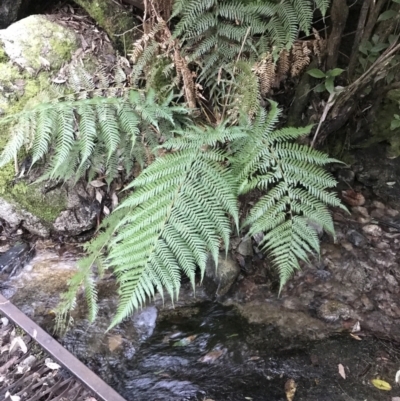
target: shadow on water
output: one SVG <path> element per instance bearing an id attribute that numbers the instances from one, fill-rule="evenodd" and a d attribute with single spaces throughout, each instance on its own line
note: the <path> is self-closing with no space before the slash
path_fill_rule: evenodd
<path id="1" fill-rule="evenodd" d="M 370 379 L 379 376 L 392 382 L 397 368 L 397 351 L 391 344 L 372 339 L 357 340 L 343 335 L 312 342 L 301 342 L 298 338 L 284 339 L 272 326 L 250 325 L 231 308 L 206 302 L 191 308 L 178 309 L 160 313 L 153 333 L 132 352 L 127 352 L 129 344 L 116 352 L 106 354 L 78 355 L 114 387 L 129 401 L 167 401 L 200 400 L 231 401 L 247 400 L 260 401 L 286 401 L 284 386 L 289 377 L 294 379 L 297 385 L 295 401 L 320 401 L 389 400 L 389 395 L 399 395 L 400 391 L 382 392 L 371 386 Z M 64 340 L 63 344 L 77 352 L 80 338 L 72 332 Z M 346 381 L 338 375 L 338 363 L 346 368 Z M 87 350 L 87 342 L 82 348 Z"/>

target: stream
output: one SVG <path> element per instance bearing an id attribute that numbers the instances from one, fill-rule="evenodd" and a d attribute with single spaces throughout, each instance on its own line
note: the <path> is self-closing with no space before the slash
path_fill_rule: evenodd
<path id="1" fill-rule="evenodd" d="M 400 350 L 394 343 L 367 336 L 357 338 L 343 332 L 333 332 L 326 338 L 314 341 L 292 334 L 289 326 L 287 335 L 273 323 L 265 324 L 250 323 L 242 317 L 236 308 L 207 300 L 199 293 L 197 298 L 182 296 L 183 300 L 173 308 L 166 301 L 165 306 L 158 300 L 109 332 L 105 333 L 116 304 L 116 298 L 112 289 L 112 280 L 106 280 L 100 292 L 101 314 L 93 326 L 85 318 L 85 307 L 80 305 L 74 313 L 74 325 L 59 341 L 129 401 L 181 401 L 185 400 L 244 401 L 286 401 L 285 384 L 292 378 L 298 388 L 293 401 L 350 401 L 354 400 L 385 401 L 400 395 L 400 389 L 394 382 L 396 372 L 400 367 Z M 58 301 L 59 293 L 64 290 L 66 281 L 75 271 L 77 251 L 74 247 L 60 249 L 49 242 L 36 244 L 36 255 L 17 276 L 4 283 L 2 293 L 34 320 L 49 331 L 53 330 L 54 315 L 53 310 Z M 392 384 L 392 391 L 381 391 L 372 386 L 371 379 L 380 378 Z M 338 364 L 343 364 L 346 380 L 338 374 Z"/>

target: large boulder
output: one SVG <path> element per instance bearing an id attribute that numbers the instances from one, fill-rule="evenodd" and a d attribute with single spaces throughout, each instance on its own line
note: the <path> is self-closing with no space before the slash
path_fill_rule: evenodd
<path id="1" fill-rule="evenodd" d="M 50 17 L 35 15 L 19 21 L 0 31 L 0 114 L 20 112 L 27 104 L 39 103 L 38 96 L 50 86 L 52 77 L 56 76 L 62 66 L 68 64 L 81 46 L 81 40 L 74 30 L 61 25 Z M 24 228 L 36 235 L 46 237 L 52 232 L 62 235 L 77 235 L 93 228 L 96 223 L 99 204 L 91 202 L 93 193 L 82 187 L 73 188 L 69 185 L 45 184 L 33 184 L 35 177 L 16 177 L 14 163 L 10 163 L 0 169 L 0 218 L 7 222 L 11 228 Z M 0 132 L 0 152 L 8 140 L 8 133 L 3 126 Z M 19 160 L 19 165 L 23 164 L 23 160 Z"/>

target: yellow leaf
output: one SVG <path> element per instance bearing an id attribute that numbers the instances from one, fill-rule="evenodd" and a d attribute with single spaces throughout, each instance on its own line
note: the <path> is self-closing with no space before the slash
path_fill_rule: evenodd
<path id="1" fill-rule="evenodd" d="M 374 379 L 370 381 L 373 385 L 374 386 L 380 390 L 389 391 L 393 388 L 391 386 L 388 382 L 378 379 Z"/>
<path id="2" fill-rule="evenodd" d="M 284 387 L 286 395 L 287 401 L 293 401 L 296 391 L 297 385 L 293 379 L 288 379 L 286 382 Z"/>

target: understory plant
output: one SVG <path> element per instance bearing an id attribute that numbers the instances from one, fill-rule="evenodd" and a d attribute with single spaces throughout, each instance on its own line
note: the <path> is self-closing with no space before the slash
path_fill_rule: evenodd
<path id="1" fill-rule="evenodd" d="M 78 263 L 80 268 L 60 306 L 60 320 L 64 319 L 67 312 L 75 306 L 77 291 L 84 285 L 91 321 L 95 318 L 98 310 L 95 277 L 107 268 L 116 275 L 119 284 L 120 304 L 111 326 L 117 324 L 158 292 L 162 294 L 166 291 L 174 300 L 178 297 L 181 273 L 185 274 L 194 285 L 196 268 L 203 276 L 208 253 L 217 263 L 220 239 L 228 250 L 232 219 L 237 232 L 239 228 L 238 196 L 257 189 L 265 193 L 254 206 L 242 226 L 251 235 L 262 232 L 264 236 L 260 246 L 268 252 L 274 265 L 279 272 L 281 289 L 295 269 L 299 269 L 299 260 L 307 260 L 309 254 L 319 252 L 319 240 L 314 228 L 316 223 L 330 233 L 334 233 L 331 217 L 326 205 L 341 206 L 338 198 L 327 190 L 336 185 L 336 181 L 323 169 L 324 165 L 334 161 L 322 152 L 296 143 L 296 139 L 309 133 L 311 127 L 274 129 L 280 113 L 276 103 L 271 102 L 269 114 L 260 107 L 252 120 L 245 116 L 239 124 L 231 125 L 227 122 L 216 126 L 188 124 L 174 131 L 174 136 L 152 150 L 159 156 L 135 179 L 124 189 L 132 192 L 111 215 L 103 221 L 100 232 L 86 248 L 89 255 Z M 112 106 L 113 113 L 108 114 L 107 125 L 102 126 L 97 114 L 92 119 L 104 138 L 115 137 L 115 149 L 121 141 L 120 137 L 130 134 L 130 140 L 143 119 L 158 128 L 157 121 L 166 119 L 173 125 L 173 110 L 182 113 L 183 109 L 171 107 L 168 112 L 157 106 L 153 97 L 130 91 L 127 96 L 104 99 L 98 98 L 62 104 L 80 129 L 87 130 L 89 126 L 82 124 L 82 102 L 87 107 Z M 24 138 L 30 133 L 33 145 L 43 138 L 41 118 L 48 122 L 44 126 L 57 127 L 60 122 L 60 103 L 47 103 L 28 111 L 23 119 L 21 115 L 13 133 Z M 84 135 L 81 131 L 63 136 L 59 127 L 53 137 L 49 134 L 44 146 L 54 150 L 55 161 L 59 157 L 60 137 L 64 150 L 78 149 L 75 157 L 81 161 L 86 155 L 87 147 L 80 144 Z M 4 165 L 23 141 L 12 139 L 0 158 Z M 50 160 L 48 175 L 53 176 L 59 172 L 59 163 Z M 103 146 L 103 161 L 110 157 L 110 148 Z M 139 98 L 142 98 L 142 114 L 135 113 Z M 118 153 L 117 165 L 124 160 L 125 152 Z M 35 161 L 39 147 L 32 146 L 32 153 Z M 94 148 L 98 145 L 97 139 L 87 146 Z M 128 150 L 132 151 L 137 141 L 132 141 Z M 118 111 L 124 108 L 124 121 Z M 25 132 L 28 122 L 33 125 Z M 87 135 L 85 144 L 92 139 Z"/>
<path id="2" fill-rule="evenodd" d="M 125 177 L 124 200 L 101 224 L 95 237 L 86 246 L 87 256 L 79 262 L 79 270 L 71 280 L 69 289 L 62 297 L 57 316 L 58 324 L 65 322 L 77 301 L 77 295 L 83 285 L 89 309 L 89 319 L 93 322 L 98 312 L 96 281 L 108 270 L 117 277 L 120 300 L 117 312 L 110 326 L 115 326 L 157 293 L 168 294 L 173 301 L 178 297 L 182 273 L 194 284 L 197 270 L 203 278 L 209 254 L 217 264 L 221 240 L 227 250 L 233 230 L 250 235 L 263 234 L 259 247 L 268 254 L 280 277 L 280 289 L 299 266 L 299 262 L 308 260 L 309 255 L 319 253 L 319 240 L 314 227 L 319 226 L 334 236 L 333 225 L 328 206 L 341 206 L 337 196 L 328 190 L 337 184 L 323 166 L 335 161 L 322 152 L 298 144 L 297 139 L 309 134 L 311 127 L 276 129 L 281 111 L 276 103 L 270 100 L 266 109 L 259 105 L 276 74 L 286 75 L 275 62 L 271 46 L 276 45 L 284 68 L 288 71 L 290 51 L 299 30 L 308 31 L 313 13 L 312 2 L 295 0 L 276 2 L 212 0 L 208 1 L 176 0 L 171 13 L 177 20 L 173 33 L 154 7 L 153 19 L 158 23 L 137 44 L 132 77 L 135 88 L 128 87 L 124 77 L 111 87 L 107 81 L 99 88 L 82 72 L 73 89 L 14 115 L 0 119 L 0 125 L 12 125 L 11 138 L 0 157 L 0 166 L 16 158 L 21 148 L 32 155 L 32 166 L 42 162 L 48 167 L 43 178 L 57 180 L 102 178 L 109 184 L 124 171 Z M 196 114 L 194 109 L 201 96 L 199 90 L 215 94 L 213 107 L 220 111 L 211 120 L 206 113 Z M 262 195 L 242 222 L 239 218 L 239 197 L 255 190 Z M 308 63 L 302 56 L 309 54 L 308 45 L 300 44 L 294 51 L 297 65 L 293 75 Z M 162 77 L 169 77 L 172 70 L 185 100 L 184 104 L 172 86 L 159 85 Z M 136 163 L 143 169 L 137 178 L 132 178 L 132 169 Z M 320 0 L 316 4 L 324 11 L 328 2 Z M 168 58 L 157 53 L 164 46 Z M 148 64 L 155 56 L 154 68 Z M 220 65 L 227 56 L 228 64 Z"/>

